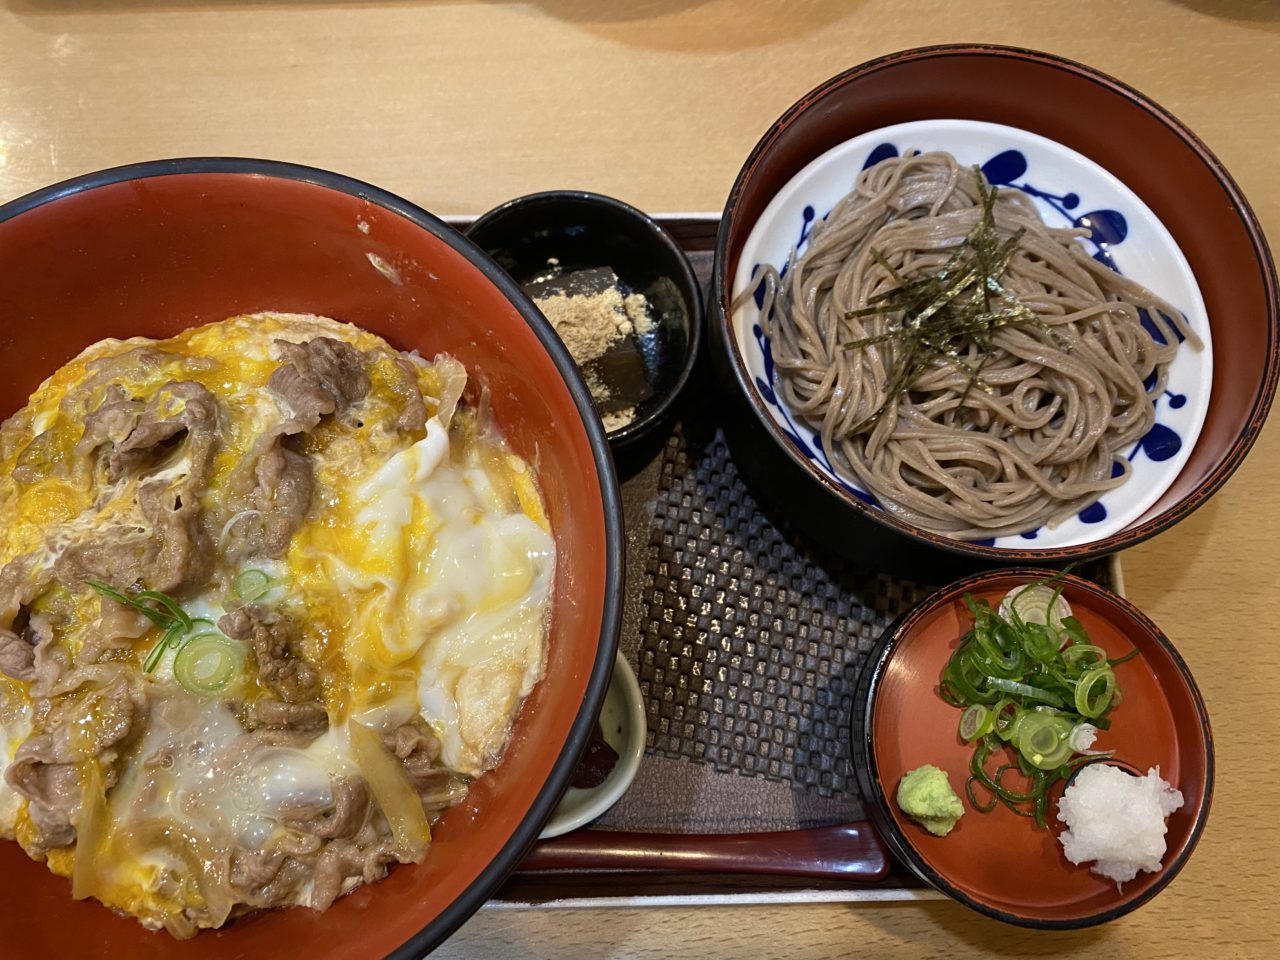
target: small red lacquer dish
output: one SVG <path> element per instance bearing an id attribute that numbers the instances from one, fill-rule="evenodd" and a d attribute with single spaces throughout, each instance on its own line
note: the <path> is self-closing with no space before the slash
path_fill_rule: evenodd
<path id="1" fill-rule="evenodd" d="M 895 854 L 926 882 L 978 911 L 1010 923 L 1043 928 L 1080 928 L 1112 920 L 1145 903 L 1173 879 L 1193 850 L 1207 818 L 1213 786 L 1212 734 L 1202 699 L 1182 659 L 1162 632 L 1131 603 L 1093 582 L 1067 574 L 1056 581 L 1091 640 L 1115 659 L 1137 648 L 1139 655 L 1114 668 L 1123 701 L 1110 712 L 1111 729 L 1100 733 L 1095 748 L 1114 751 L 1118 764 L 1139 772 L 1158 767 L 1162 777 L 1183 793 L 1184 804 L 1167 819 L 1166 851 L 1159 873 L 1142 873 L 1122 886 L 1066 859 L 1058 836 L 1065 825 L 1056 819 L 1062 784 L 1051 792 L 1047 829 L 1037 829 L 1033 821 L 999 804 L 991 813 L 978 812 L 965 798 L 965 814 L 948 837 L 935 837 L 902 814 L 895 797 L 902 775 L 927 763 L 946 770 L 952 786 L 963 799 L 974 745 L 959 739 L 960 710 L 941 699 L 938 683 L 945 665 L 974 621 L 963 600 L 966 593 L 997 606 L 1010 589 L 1045 579 L 1045 571 L 1005 569 L 982 573 L 941 589 L 890 627 L 863 678 L 855 705 L 853 751 L 871 816 Z"/>

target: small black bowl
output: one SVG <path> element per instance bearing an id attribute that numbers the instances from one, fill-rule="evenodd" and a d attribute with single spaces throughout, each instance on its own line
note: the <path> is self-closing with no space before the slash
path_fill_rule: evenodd
<path id="1" fill-rule="evenodd" d="M 648 397 L 637 398 L 635 419 L 607 435 L 615 453 L 650 435 L 665 421 L 675 399 L 690 377 L 701 344 L 703 309 L 701 292 L 688 258 L 671 236 L 648 215 L 617 199 L 589 192 L 560 190 L 530 194 L 506 202 L 478 218 L 466 231 L 467 237 L 488 253 L 517 283 L 526 288 L 547 277 L 550 261 L 563 273 L 602 267 L 612 268 L 626 292 L 642 293 L 649 302 L 654 325 L 653 333 L 637 339 Z M 624 396 L 635 386 L 634 382 L 610 385 Z"/>

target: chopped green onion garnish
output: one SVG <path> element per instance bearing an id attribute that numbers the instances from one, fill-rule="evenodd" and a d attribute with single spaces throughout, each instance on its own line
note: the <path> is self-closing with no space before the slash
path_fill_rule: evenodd
<path id="1" fill-rule="evenodd" d="M 1019 727 L 1016 742 L 1019 751 L 1031 766 L 1041 770 L 1052 770 L 1070 758 L 1073 752 L 1069 740 L 1073 725 L 1061 717 L 1040 713 L 1030 713 Z"/>
<path id="2" fill-rule="evenodd" d="M 181 622 L 175 621 L 168 627 L 165 633 L 152 649 L 145 661 L 143 667 L 143 673 L 152 673 L 159 664 L 166 650 L 179 642 L 179 638 L 185 632 Z"/>
<path id="3" fill-rule="evenodd" d="M 1102 647 L 1092 643 L 1062 595 L 1061 573 L 1009 592 L 997 610 L 989 603 L 966 594 L 963 601 L 975 620 L 941 673 L 940 694 L 946 702 L 963 710 L 959 725 L 960 737 L 975 744 L 966 794 L 974 808 L 985 812 L 1000 803 L 1046 827 L 1050 788 L 1083 760 L 1079 747 L 1091 748 L 1079 734 L 1084 723 L 1104 732 L 1111 726 L 1107 716 L 1122 700 L 1113 667 L 1136 655 L 1136 651 L 1111 661 Z M 990 772 L 987 761 L 1008 745 L 1011 759 Z M 1007 785 L 1005 774 L 1025 778 L 1026 787 Z M 989 803 L 981 802 L 975 788 L 981 787 L 993 797 Z"/>
<path id="4" fill-rule="evenodd" d="M 260 599 L 268 593 L 271 587 L 271 581 L 269 576 L 266 572 L 259 569 L 250 569 L 239 574 L 232 583 L 232 590 L 236 598 L 245 603 L 250 603 Z"/>
<path id="5" fill-rule="evenodd" d="M 169 649 L 179 650 L 199 628 L 216 629 L 213 621 L 206 618 L 193 618 L 172 598 L 160 591 L 141 590 L 131 596 L 120 592 L 106 584 L 96 581 L 84 581 L 100 595 L 133 608 L 165 632 L 148 654 L 143 663 L 143 673 L 152 673 L 162 661 L 165 651 Z"/>
<path id="6" fill-rule="evenodd" d="M 1115 676 L 1111 666 L 1103 662 L 1103 665 L 1091 670 L 1078 680 L 1075 692 L 1075 707 L 1082 716 L 1091 718 L 1102 715 L 1110 706 L 1115 690 Z"/>
<path id="7" fill-rule="evenodd" d="M 242 644 L 220 633 L 208 632 L 193 636 L 184 643 L 175 657 L 173 666 L 174 676 L 182 686 L 190 692 L 204 696 L 213 695 L 227 688 L 242 670 L 246 653 Z"/>
<path id="8" fill-rule="evenodd" d="M 134 598 L 117 591 L 105 583 L 89 580 L 85 580 L 87 584 L 99 594 L 127 606 L 131 607 L 146 617 L 154 624 L 161 627 L 168 627 L 173 620 L 172 616 Z"/>
<path id="9" fill-rule="evenodd" d="M 1108 661 L 1110 666 L 1114 667 L 1129 661 L 1139 655 L 1140 651 L 1136 648 L 1128 653 L 1118 658 L 1115 658 Z"/>
<path id="10" fill-rule="evenodd" d="M 1021 712 L 1021 708 L 1012 700 L 1006 698 L 999 701 L 993 709 L 993 733 L 1001 739 L 1006 741 L 1012 738 L 1015 732 L 1017 720 Z"/>
<path id="11" fill-rule="evenodd" d="M 1081 668 L 1107 661 L 1106 652 L 1100 647 L 1086 643 L 1070 645 L 1061 652 L 1064 662 L 1074 665 L 1079 660 Z"/>
<path id="12" fill-rule="evenodd" d="M 1006 693 L 1044 702 L 1056 706 L 1065 706 L 1064 701 L 1056 695 L 1048 691 L 1023 683 L 999 677 L 989 677 L 985 680 L 988 686 Z"/>
<path id="13" fill-rule="evenodd" d="M 972 741 L 986 734 L 992 727 L 995 717 L 994 712 L 979 704 L 974 704 L 967 708 L 962 715 L 959 726 L 959 734 L 964 741 Z"/>
<path id="14" fill-rule="evenodd" d="M 969 777 L 966 783 L 966 794 L 972 806 L 980 812 L 989 813 L 998 805 L 999 799 L 993 794 L 989 803 L 985 804 L 980 803 L 976 797 L 974 791 L 974 785 L 979 782 L 973 777 Z"/>
<path id="15" fill-rule="evenodd" d="M 191 617 L 169 596 L 159 591 L 143 590 L 136 594 L 134 600 L 138 602 L 150 600 L 156 603 L 170 613 L 171 617 L 181 623 L 186 630 L 190 630 L 192 625 Z"/>

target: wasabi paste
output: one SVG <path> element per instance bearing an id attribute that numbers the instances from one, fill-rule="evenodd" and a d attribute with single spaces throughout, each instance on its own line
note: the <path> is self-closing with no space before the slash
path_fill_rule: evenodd
<path id="1" fill-rule="evenodd" d="M 945 836 L 950 833 L 964 812 L 963 804 L 952 788 L 945 772 L 933 765 L 927 764 L 905 774 L 898 787 L 897 802 L 902 812 L 936 836 Z"/>

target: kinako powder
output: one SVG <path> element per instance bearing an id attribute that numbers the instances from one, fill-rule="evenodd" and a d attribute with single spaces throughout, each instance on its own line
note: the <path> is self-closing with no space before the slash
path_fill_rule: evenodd
<path id="1" fill-rule="evenodd" d="M 585 381 L 598 408 L 610 399 L 609 387 L 585 367 L 592 361 L 599 359 L 616 344 L 628 336 L 642 336 L 652 331 L 653 323 L 646 298 L 640 292 L 624 296 L 619 288 L 612 285 L 594 292 L 569 294 L 557 293 L 535 298 L 535 303 L 553 326 L 579 367 L 584 369 Z M 602 418 L 606 431 L 617 430 L 631 422 L 635 416 L 634 405 L 603 413 Z"/>

